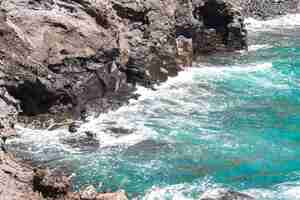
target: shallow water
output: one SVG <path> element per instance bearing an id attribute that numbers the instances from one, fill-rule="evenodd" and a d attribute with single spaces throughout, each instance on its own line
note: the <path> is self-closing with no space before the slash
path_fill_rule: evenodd
<path id="1" fill-rule="evenodd" d="M 77 189 L 88 184 L 93 184 L 101 191 L 123 189 L 127 191 L 130 198 L 147 200 L 158 199 L 166 200 L 197 199 L 203 192 L 213 188 L 226 187 L 251 194 L 262 200 L 291 200 L 300 199 L 300 15 L 292 15 L 288 21 L 284 18 L 265 23 L 249 20 L 250 52 L 240 52 L 233 55 L 219 55 L 208 58 L 209 64 L 199 63 L 158 87 L 158 91 L 151 91 L 141 88 L 137 91 L 143 96 L 137 101 L 132 101 L 131 104 L 116 111 L 101 116 L 84 125 L 80 133 L 73 135 L 64 130 L 50 131 L 36 131 L 20 128 L 21 137 L 12 142 L 23 156 L 33 157 L 34 161 L 45 161 L 49 166 L 65 168 L 74 173 L 74 183 Z M 94 148 L 75 148 L 64 141 L 71 138 L 79 138 L 87 129 L 96 133 L 101 147 Z"/>

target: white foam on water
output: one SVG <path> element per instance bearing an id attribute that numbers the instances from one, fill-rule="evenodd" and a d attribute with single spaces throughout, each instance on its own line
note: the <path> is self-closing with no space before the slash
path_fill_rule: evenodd
<path id="1" fill-rule="evenodd" d="M 155 186 L 148 190 L 141 200 L 167 200 L 165 199 L 172 200 L 194 200 L 196 196 L 200 196 L 203 192 L 208 190 L 211 189 L 221 187 L 221 185 L 219 184 L 214 183 L 209 177 L 205 177 L 205 178 L 201 180 L 197 180 L 192 183 L 183 183 L 161 187 Z"/>
<path id="2" fill-rule="evenodd" d="M 256 45 L 251 45 L 248 47 L 248 51 L 252 52 L 255 51 L 262 49 L 267 49 L 272 48 L 272 45 L 266 44 L 258 44 Z"/>
<path id="3" fill-rule="evenodd" d="M 149 190 L 142 199 L 143 200 L 193 200 L 196 198 L 188 196 L 188 194 L 195 193 L 198 198 L 201 197 L 201 199 L 217 199 L 220 197 L 220 193 L 223 189 L 222 184 L 214 183 L 209 179 L 205 179 L 201 182 L 197 183 L 198 182 L 192 183 L 185 183 L 163 187 L 154 187 Z M 300 200 L 300 185 L 296 183 L 291 185 L 288 183 L 283 183 L 284 186 L 277 187 L 275 186 L 269 189 L 261 188 L 254 188 L 245 190 L 241 190 L 241 191 L 233 189 L 235 191 L 243 193 L 251 196 L 258 200 Z M 224 188 L 224 192 L 228 189 Z"/>
<path id="4" fill-rule="evenodd" d="M 248 194 L 260 200 L 299 200 L 300 198 L 300 186 L 293 186 L 295 187 L 290 187 L 283 189 L 285 190 L 262 189 L 264 188 L 258 189 L 252 189 L 246 190 L 247 194 Z"/>
<path id="5" fill-rule="evenodd" d="M 245 192 L 251 196 L 256 198 L 260 200 L 284 200 L 282 199 L 278 199 L 278 193 L 274 190 L 259 188 L 260 189 L 252 188 L 254 189 L 249 189 L 245 191 Z"/>
<path id="6" fill-rule="evenodd" d="M 157 91 L 150 90 L 139 86 L 137 92 L 142 96 L 137 100 L 131 100 L 129 105 L 121 107 L 120 109 L 103 114 L 87 123 L 82 125 L 78 133 L 74 134 L 69 133 L 66 129 L 61 129 L 52 131 L 42 130 L 33 130 L 20 127 L 18 129 L 20 137 L 14 141 L 31 145 L 43 152 L 43 149 L 52 147 L 62 149 L 66 151 L 74 151 L 66 145 L 62 144 L 62 140 L 71 137 L 78 137 L 88 131 L 95 133 L 100 142 L 101 147 L 125 145 L 126 146 L 133 145 L 145 140 L 152 138 L 160 137 L 158 133 L 144 125 L 145 121 L 150 118 L 159 118 L 160 112 L 169 112 L 180 115 L 187 116 L 195 109 L 200 112 L 205 113 L 212 109 L 210 103 L 204 100 L 196 102 L 188 101 L 193 95 L 190 90 L 193 85 L 195 76 L 204 78 L 201 80 L 204 86 L 209 85 L 212 80 L 222 79 L 242 73 L 248 73 L 272 68 L 272 63 L 263 63 L 244 66 L 224 67 L 214 67 L 203 64 L 200 64 L 196 67 L 190 68 L 185 71 L 180 72 L 178 76 L 171 78 L 166 82 L 156 87 Z M 121 136 L 107 130 L 112 127 L 126 129 L 132 132 Z M 197 92 L 203 96 L 214 96 L 213 91 L 199 88 Z M 162 120 L 161 122 L 168 126 L 168 120 Z M 175 105 L 170 107 L 170 103 Z"/>
<path id="7" fill-rule="evenodd" d="M 16 129 L 19 137 L 15 138 L 17 139 L 12 140 L 13 142 L 26 144 L 31 151 L 35 153 L 43 153 L 44 149 L 50 148 L 63 150 L 65 151 L 74 152 L 74 150 L 70 148 L 69 148 L 61 143 L 60 139 L 63 138 L 67 137 L 71 135 L 67 130 L 63 129 L 53 131 L 41 130 L 37 130 L 26 128 L 20 126 L 16 126 Z"/>
<path id="8" fill-rule="evenodd" d="M 183 194 L 183 193 L 180 188 L 163 188 L 155 187 L 143 197 L 142 200 L 162 200 L 166 199 L 179 200 L 193 200 L 193 198 L 189 198 Z"/>
<path id="9" fill-rule="evenodd" d="M 259 32 L 260 31 L 270 31 L 274 30 L 274 29 L 278 31 L 278 29 L 292 29 L 298 27 L 300 28 L 300 14 L 289 14 L 273 19 L 264 21 L 260 20 L 257 20 L 253 18 L 248 18 L 245 20 L 246 26 L 249 31 Z"/>
<path id="10" fill-rule="evenodd" d="M 268 63 L 256 63 L 244 65 L 245 64 L 232 66 L 231 67 L 227 66 L 219 66 L 215 67 L 207 66 L 201 66 L 201 64 L 199 65 L 198 72 L 197 76 L 206 76 L 209 78 L 218 78 L 222 79 L 227 76 L 238 74 L 243 74 L 248 73 L 261 71 L 270 70 L 273 66 L 271 62 L 266 62 Z"/>

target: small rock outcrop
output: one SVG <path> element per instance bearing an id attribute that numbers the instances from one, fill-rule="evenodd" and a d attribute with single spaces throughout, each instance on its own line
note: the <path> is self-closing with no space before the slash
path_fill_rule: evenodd
<path id="1" fill-rule="evenodd" d="M 226 189 L 216 189 L 206 192 L 201 196 L 199 200 L 254 200 L 254 198 L 246 194 L 241 193 Z"/>

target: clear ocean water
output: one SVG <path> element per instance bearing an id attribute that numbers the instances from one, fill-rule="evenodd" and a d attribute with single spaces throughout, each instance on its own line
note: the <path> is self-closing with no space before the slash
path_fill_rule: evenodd
<path id="1" fill-rule="evenodd" d="M 50 167 L 58 167 L 72 172 L 75 190 L 92 183 L 99 191 L 125 189 L 130 199 L 147 200 L 188 200 L 198 199 L 203 192 L 215 188 L 224 187 L 247 193 L 261 200 L 300 200 L 300 15 L 290 15 L 270 21 L 261 22 L 251 19 L 247 20 L 249 32 L 249 52 L 237 52 L 230 55 L 226 54 L 213 56 L 172 78 L 168 82 L 158 86 L 156 91 L 138 88 L 141 98 L 118 110 L 93 119 L 82 127 L 80 133 L 73 135 L 64 130 L 49 131 L 31 130 L 19 127 L 20 137 L 11 142 L 20 155 L 33 157 L 34 160 L 46 162 Z M 75 148 L 62 141 L 78 137 L 86 130 L 94 131 L 100 144 L 100 148 Z"/>

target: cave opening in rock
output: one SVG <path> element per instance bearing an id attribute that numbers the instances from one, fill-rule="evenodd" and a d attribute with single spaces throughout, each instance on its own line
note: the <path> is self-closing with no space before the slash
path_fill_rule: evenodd
<path id="1" fill-rule="evenodd" d="M 226 4 L 224 1 L 216 0 L 208 0 L 210 1 L 205 1 L 204 3 L 199 5 L 194 8 L 193 13 L 194 16 L 197 20 L 202 21 L 205 28 L 210 29 L 215 29 L 217 33 L 217 34 L 221 35 L 224 43 L 225 45 L 227 40 L 228 34 L 228 24 L 232 22 L 233 18 L 234 17 L 229 14 L 228 9 Z"/>
<path id="2" fill-rule="evenodd" d="M 56 94 L 48 90 L 41 82 L 37 80 L 37 81 L 33 82 L 29 81 L 24 81 L 23 83 L 16 86 L 7 86 L 6 88 L 10 95 L 12 95 L 12 96 L 20 101 L 20 106 L 22 111 L 19 115 L 30 116 L 34 116 L 40 114 L 49 113 L 49 109 L 53 106 L 54 102 L 57 102 L 59 99 L 61 103 L 66 104 L 70 102 L 70 99 L 66 97 L 59 96 Z"/>

